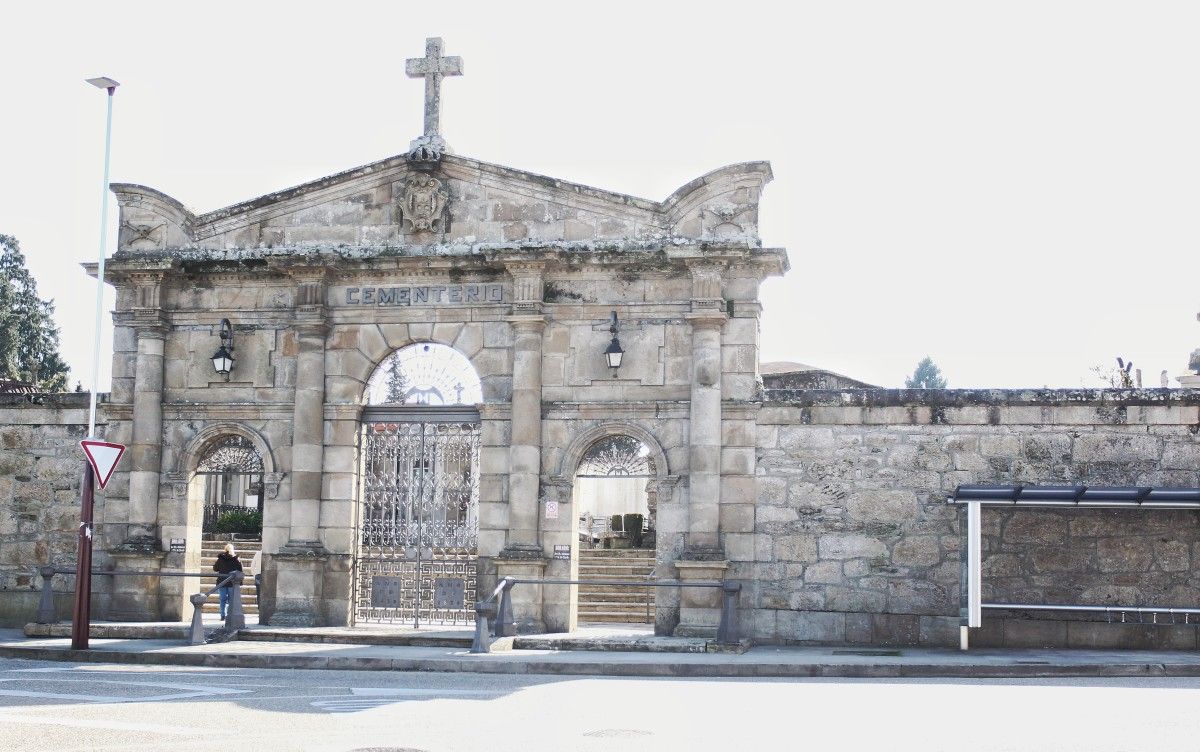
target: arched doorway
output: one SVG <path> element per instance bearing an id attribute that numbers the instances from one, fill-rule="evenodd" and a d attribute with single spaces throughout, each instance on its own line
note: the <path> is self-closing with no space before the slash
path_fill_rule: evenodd
<path id="1" fill-rule="evenodd" d="M 230 534 L 248 538 L 259 538 L 262 532 L 264 469 L 262 458 L 249 440 L 239 435 L 226 435 L 212 442 L 198 464 L 194 475 L 203 482 L 203 515 L 202 530 L 204 534 Z"/>
<path id="2" fill-rule="evenodd" d="M 573 498 L 579 517 L 579 567 L 578 618 L 580 623 L 624 623 L 653 624 L 655 616 L 655 588 L 631 588 L 591 583 L 587 581 L 618 580 L 637 581 L 651 579 L 655 565 L 655 505 L 648 487 L 660 475 L 649 446 L 639 439 L 623 433 L 613 433 L 595 440 L 583 454 L 574 475 Z"/>
<path id="3" fill-rule="evenodd" d="M 480 425 L 477 405 L 482 401 L 481 381 L 467 358 L 452 347 L 433 343 L 418 343 L 396 351 L 379 365 L 367 385 L 363 416 L 361 476 L 355 563 L 355 622 L 467 625 L 473 623 L 477 573 Z"/>

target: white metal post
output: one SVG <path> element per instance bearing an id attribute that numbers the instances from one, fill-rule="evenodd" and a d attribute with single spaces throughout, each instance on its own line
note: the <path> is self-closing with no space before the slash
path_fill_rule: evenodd
<path id="1" fill-rule="evenodd" d="M 970 501 L 967 505 L 967 527 L 968 595 L 968 627 L 977 628 L 981 626 L 981 510 L 982 504 L 978 501 Z"/>
<path id="2" fill-rule="evenodd" d="M 105 262 L 107 245 L 109 177 L 113 102 L 115 90 L 118 84 L 110 79 L 93 79 L 88 82 L 107 90 L 107 108 L 101 208 L 100 236 L 95 313 L 95 329 L 92 380 L 90 394 L 88 437 L 95 438 L 95 432 L 100 355 L 101 331 L 103 310 Z"/>

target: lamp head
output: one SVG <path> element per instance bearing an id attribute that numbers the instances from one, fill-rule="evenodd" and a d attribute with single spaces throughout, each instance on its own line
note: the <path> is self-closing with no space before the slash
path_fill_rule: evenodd
<path id="1" fill-rule="evenodd" d="M 113 79 L 106 77 L 98 77 L 94 78 L 86 79 L 86 82 L 98 88 L 107 90 L 111 96 L 115 90 L 120 84 Z"/>

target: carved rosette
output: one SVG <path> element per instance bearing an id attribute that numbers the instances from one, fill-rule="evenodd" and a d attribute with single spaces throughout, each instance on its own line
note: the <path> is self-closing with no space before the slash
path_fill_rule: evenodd
<path id="1" fill-rule="evenodd" d="M 442 181 L 427 174 L 414 174 L 407 179 L 402 197 L 401 210 L 402 221 L 404 230 L 410 232 L 422 231 L 440 233 L 445 231 L 446 210 L 449 202 L 449 195 L 443 186 Z"/>

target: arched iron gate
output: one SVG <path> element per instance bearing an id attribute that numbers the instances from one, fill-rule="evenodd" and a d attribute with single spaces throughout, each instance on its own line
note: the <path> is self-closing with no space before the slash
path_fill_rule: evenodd
<path id="1" fill-rule="evenodd" d="M 363 461 L 356 558 L 356 599 L 355 618 L 357 622 L 432 624 L 472 624 L 476 597 L 480 428 L 476 411 L 440 408 L 435 410 L 408 407 L 401 410 L 368 412 L 364 418 L 362 440 Z"/>

